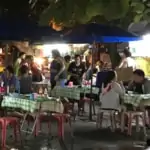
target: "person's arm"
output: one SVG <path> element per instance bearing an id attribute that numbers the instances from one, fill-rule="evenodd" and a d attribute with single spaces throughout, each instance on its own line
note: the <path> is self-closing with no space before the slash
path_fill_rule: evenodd
<path id="1" fill-rule="evenodd" d="M 83 63 L 82 66 L 83 64 L 82 69 L 82 76 L 86 71 L 86 67 Z"/>
<path id="2" fill-rule="evenodd" d="M 119 94 L 120 98 L 121 97 L 125 94 L 125 89 L 123 85 L 121 84 L 119 84 L 115 82 L 113 84 L 113 88 L 115 92 Z"/>
<path id="3" fill-rule="evenodd" d="M 128 88 L 126 88 L 130 91 L 133 91 L 134 89 L 134 82 L 131 80 L 128 85 Z"/>
<path id="4" fill-rule="evenodd" d="M 72 69 L 73 63 L 74 62 L 70 63 L 67 71 L 69 72 L 67 73 L 72 73 Z"/>
<path id="5" fill-rule="evenodd" d="M 58 78 L 65 69 L 65 65 L 64 62 L 60 57 L 57 61 L 61 64 L 61 67 L 59 71 L 56 76 L 58 76 Z"/>
<path id="6" fill-rule="evenodd" d="M 122 60 L 118 68 L 124 68 L 122 67 L 127 66 L 127 61 L 123 60 L 123 62 Z"/>

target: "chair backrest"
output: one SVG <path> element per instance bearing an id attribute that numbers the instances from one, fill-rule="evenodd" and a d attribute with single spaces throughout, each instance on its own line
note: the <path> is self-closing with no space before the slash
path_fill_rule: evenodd
<path id="1" fill-rule="evenodd" d="M 120 107 L 119 94 L 117 93 L 112 89 L 111 90 L 103 94 L 102 92 L 100 96 L 101 108 L 118 109 Z"/>
<path id="2" fill-rule="evenodd" d="M 103 84 L 106 79 L 108 74 L 109 74 L 109 70 L 105 70 L 97 73 L 96 83 L 96 87 L 97 87 L 101 88 L 102 86 L 102 82 Z"/>

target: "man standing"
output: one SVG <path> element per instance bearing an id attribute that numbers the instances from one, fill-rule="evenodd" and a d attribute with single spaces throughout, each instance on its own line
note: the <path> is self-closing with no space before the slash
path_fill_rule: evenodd
<path id="1" fill-rule="evenodd" d="M 70 81 L 72 81 L 74 85 L 80 85 L 82 81 L 82 77 L 85 71 L 85 65 L 81 62 L 81 58 L 80 55 L 75 55 L 75 61 L 70 64 L 68 70 L 68 71 L 70 75 Z"/>

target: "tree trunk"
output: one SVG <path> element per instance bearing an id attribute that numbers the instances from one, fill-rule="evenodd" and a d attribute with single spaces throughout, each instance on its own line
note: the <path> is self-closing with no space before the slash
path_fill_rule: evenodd
<path id="1" fill-rule="evenodd" d="M 117 44 L 116 43 L 112 43 L 107 45 L 108 51 L 109 52 L 112 64 L 112 68 L 114 69 L 115 68 L 119 65 L 120 61 L 120 57 L 117 51 Z"/>

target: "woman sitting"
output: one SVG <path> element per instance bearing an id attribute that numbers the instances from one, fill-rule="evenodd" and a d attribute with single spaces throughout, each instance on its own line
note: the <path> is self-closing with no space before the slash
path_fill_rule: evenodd
<path id="1" fill-rule="evenodd" d="M 117 76 L 115 71 L 109 71 L 108 75 L 105 80 L 105 81 L 102 86 L 102 92 L 100 96 L 101 108 L 104 109 L 113 109 L 118 110 L 120 106 L 120 98 L 125 94 L 125 90 L 122 83 L 119 84 L 115 81 L 117 81 Z"/>
<path id="2" fill-rule="evenodd" d="M 14 70 L 12 66 L 7 66 L 5 70 L 4 71 L 1 76 L 1 80 L 4 84 L 4 87 L 10 86 L 9 87 L 10 92 L 14 92 L 18 90 L 18 85 L 17 87 L 18 83 L 17 85 L 18 81 L 18 80 L 14 73 Z"/>
<path id="3" fill-rule="evenodd" d="M 32 76 L 29 75 L 29 71 L 28 67 L 24 65 L 23 67 L 22 65 L 19 71 L 20 75 L 20 94 L 27 94 L 32 93 Z"/>

